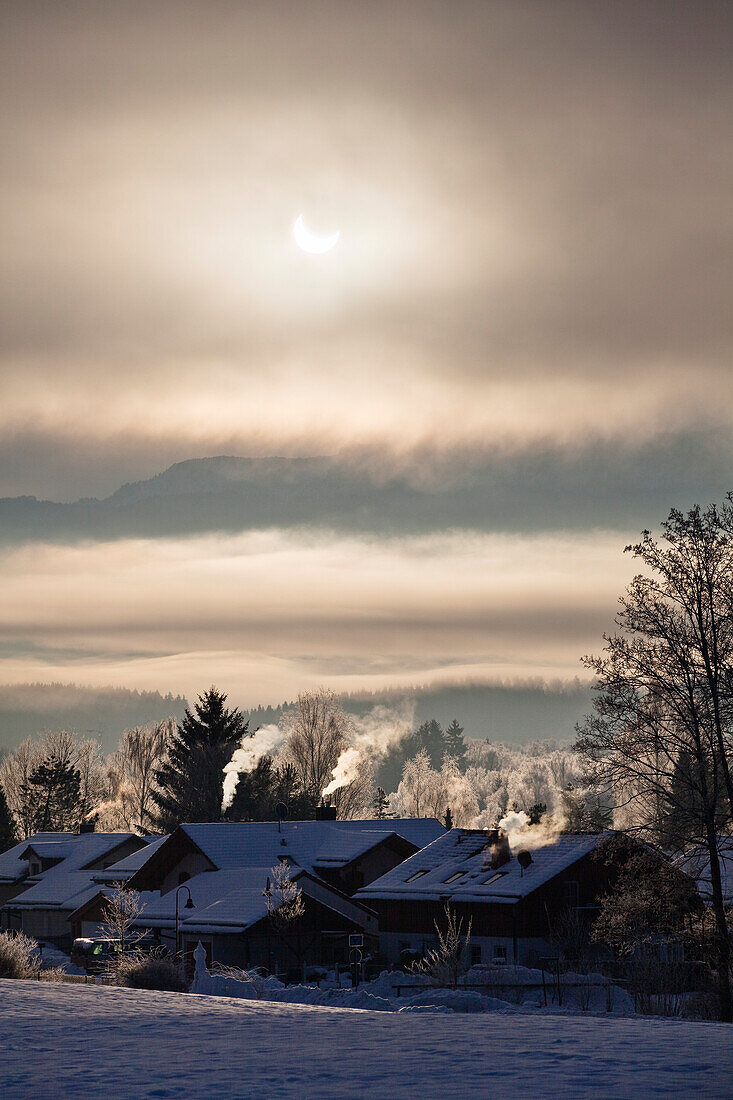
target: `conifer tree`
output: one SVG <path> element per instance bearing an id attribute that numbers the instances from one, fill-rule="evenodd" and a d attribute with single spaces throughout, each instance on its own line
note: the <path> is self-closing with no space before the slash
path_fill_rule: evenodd
<path id="1" fill-rule="evenodd" d="M 451 810 L 449 805 L 446 810 L 444 821 L 444 825 L 446 830 L 450 831 L 453 827 L 453 819 Z"/>
<path id="2" fill-rule="evenodd" d="M 227 697 L 213 686 L 200 696 L 192 710 L 187 710 L 170 743 L 167 760 L 156 773 L 157 790 L 153 795 L 159 810 L 159 826 L 168 832 L 183 822 L 209 822 L 222 820 L 223 769 L 247 731 L 247 724 L 238 708 L 228 710 L 225 705 Z"/>
<path id="3" fill-rule="evenodd" d="M 0 854 L 13 847 L 18 841 L 15 825 L 7 803 L 6 797 L 2 786 L 0 786 Z"/>
<path id="4" fill-rule="evenodd" d="M 227 820 L 240 822 L 245 821 L 259 821 L 274 820 L 275 814 L 277 773 L 273 766 L 272 757 L 265 755 L 258 760 L 256 765 L 251 771 L 239 773 L 239 781 L 231 804 L 226 814 Z"/>
<path id="5" fill-rule="evenodd" d="M 458 721 L 454 719 L 444 732 L 445 755 L 451 757 L 455 760 L 460 771 L 465 772 L 467 747 L 463 736 L 464 732 L 464 728 L 459 725 Z"/>
<path id="6" fill-rule="evenodd" d="M 90 808 L 80 797 L 81 773 L 68 760 L 64 761 L 52 753 L 35 767 L 20 788 L 21 801 L 27 809 L 27 817 L 33 832 L 58 831 L 68 831 L 77 827 Z"/>
<path id="7" fill-rule="evenodd" d="M 380 819 L 385 819 L 392 816 L 389 809 L 390 804 L 389 799 L 382 787 L 378 785 L 372 804 L 375 818 Z"/>

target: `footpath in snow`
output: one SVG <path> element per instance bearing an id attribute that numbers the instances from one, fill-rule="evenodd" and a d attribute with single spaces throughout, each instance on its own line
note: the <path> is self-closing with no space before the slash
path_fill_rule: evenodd
<path id="1" fill-rule="evenodd" d="M 5 1098 L 86 1098 L 211 1097 L 316 1100 L 369 1097 L 429 1100 L 461 1093 L 474 1097 L 586 1098 L 705 1097 L 730 1100 L 733 1089 L 733 1026 L 673 1020 L 486 1014 L 460 1015 L 378 1012 L 88 986 L 0 980 L 0 1094 Z"/>

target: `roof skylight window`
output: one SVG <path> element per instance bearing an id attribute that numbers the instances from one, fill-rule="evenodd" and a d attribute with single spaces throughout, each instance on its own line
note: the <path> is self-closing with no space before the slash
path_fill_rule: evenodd
<path id="1" fill-rule="evenodd" d="M 444 884 L 449 884 L 454 882 L 464 877 L 465 872 L 459 871 L 452 874 L 445 880 L 443 880 Z"/>
<path id="2" fill-rule="evenodd" d="M 422 869 L 417 871 L 410 876 L 404 882 L 409 883 L 429 873 L 427 869 Z"/>
<path id="3" fill-rule="evenodd" d="M 487 879 L 482 881 L 481 885 L 488 885 L 493 883 L 504 877 L 508 872 L 500 871 L 493 874 Z"/>

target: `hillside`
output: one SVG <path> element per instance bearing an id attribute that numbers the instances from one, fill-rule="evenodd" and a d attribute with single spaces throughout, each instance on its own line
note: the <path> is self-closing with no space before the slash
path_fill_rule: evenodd
<path id="1" fill-rule="evenodd" d="M 0 751 L 12 749 L 28 736 L 47 731 L 68 730 L 97 739 L 107 752 L 114 750 L 124 729 L 173 716 L 180 718 L 188 704 L 183 696 L 162 695 L 158 692 L 141 692 L 120 688 L 93 689 L 75 685 L 35 683 L 37 684 L 0 685 Z"/>

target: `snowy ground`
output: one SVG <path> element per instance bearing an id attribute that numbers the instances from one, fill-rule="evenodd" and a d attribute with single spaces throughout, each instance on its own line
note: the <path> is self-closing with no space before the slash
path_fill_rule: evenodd
<path id="1" fill-rule="evenodd" d="M 291 1100 L 374 1097 L 418 1100 L 455 1095 L 459 1088 L 466 1096 L 546 1098 L 688 1096 L 730 1099 L 733 1092 L 733 1026 L 672 1020 L 485 1015 L 426 1015 L 361 1011 L 110 988 L 1 980 L 0 987 L 0 1094 L 4 1099 L 33 1098 L 263 1097 L 287 1097 Z"/>

